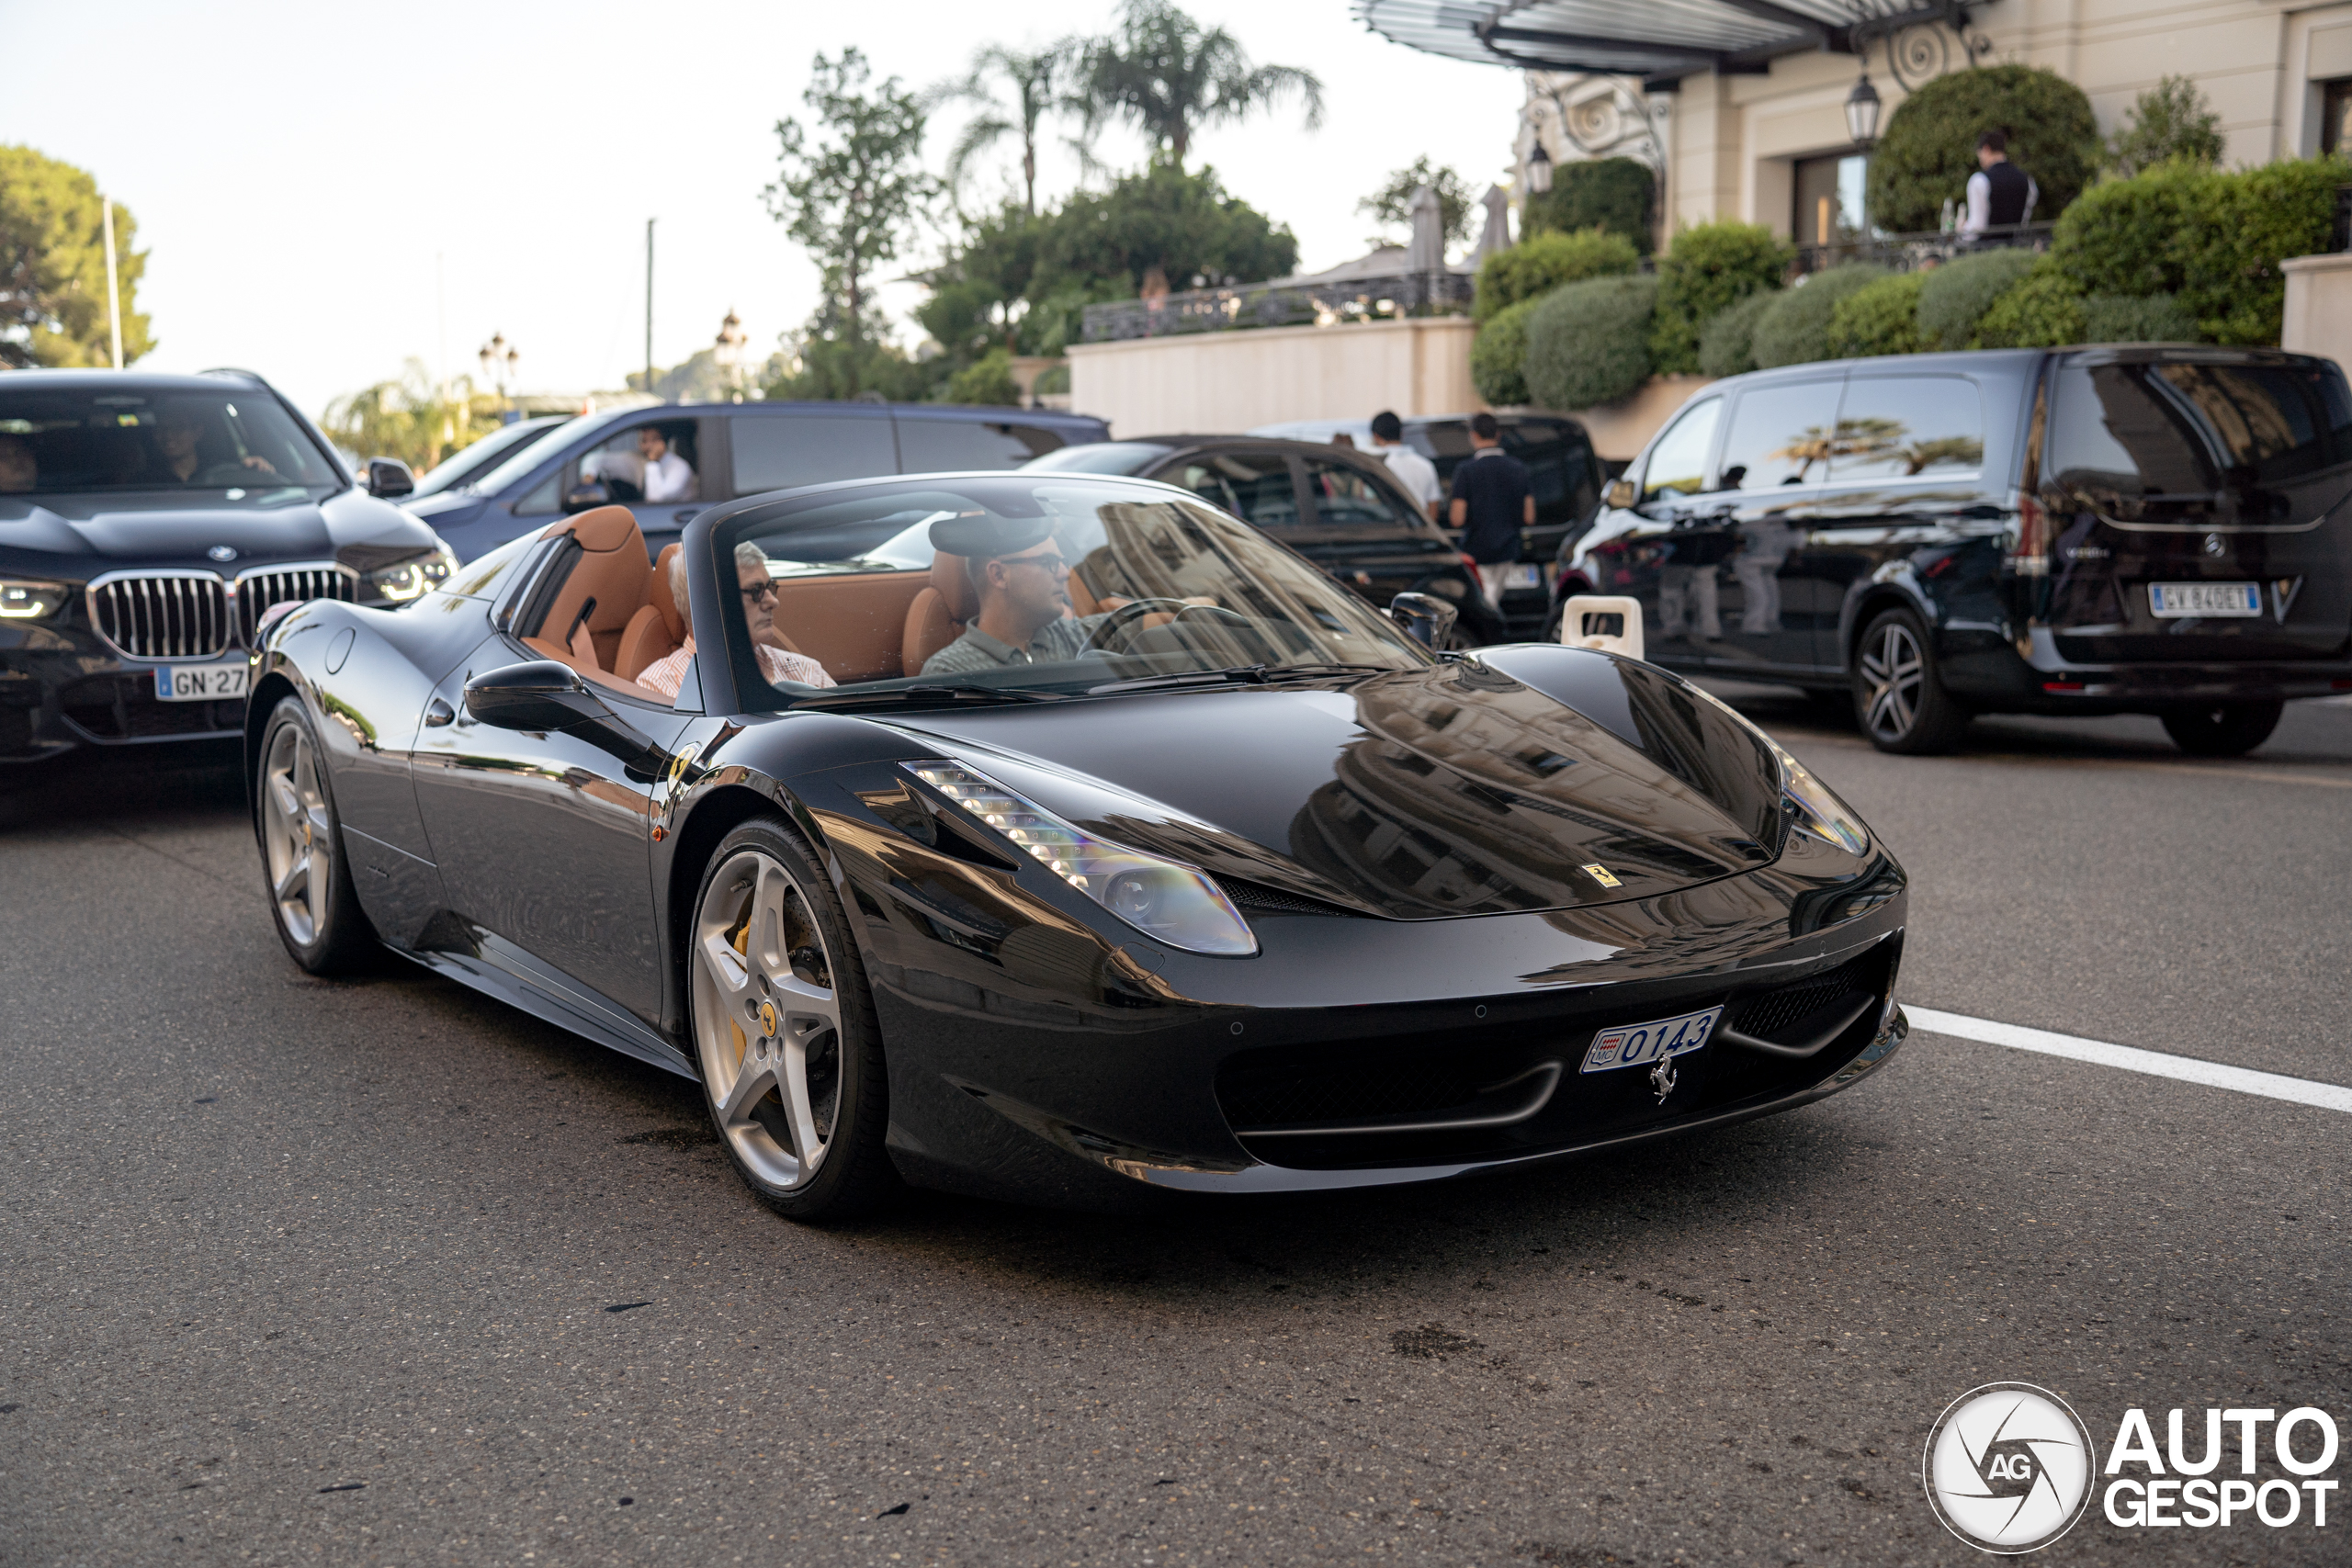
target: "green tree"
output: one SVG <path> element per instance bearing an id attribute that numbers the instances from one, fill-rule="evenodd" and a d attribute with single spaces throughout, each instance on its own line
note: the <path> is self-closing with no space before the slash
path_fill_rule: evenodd
<path id="1" fill-rule="evenodd" d="M 2219 129 L 2221 120 L 2189 76 L 2168 75 L 2139 96 L 2124 121 L 2106 141 L 2105 165 L 2110 172 L 2126 178 L 2177 158 L 2207 167 L 2218 165 L 2225 152 L 2225 141 Z"/>
<path id="2" fill-rule="evenodd" d="M 1650 353 L 1658 373 L 1691 373 L 1700 370 L 1700 336 L 1707 321 L 1751 294 L 1778 288 L 1794 256 L 1789 242 L 1760 226 L 1728 220 L 1687 227 L 1677 233 L 1657 265 L 1659 286 Z"/>
<path id="3" fill-rule="evenodd" d="M 1024 212 L 1034 216 L 1036 210 L 1037 150 L 1040 125 L 1047 114 L 1073 106 L 1057 85 L 1069 76 L 1079 48 L 1074 40 L 1065 39 L 1033 51 L 989 44 L 977 52 L 967 73 L 933 87 L 922 97 L 926 108 L 958 103 L 976 105 L 978 111 L 965 126 L 950 150 L 944 170 L 949 193 L 959 195 L 974 158 L 1007 137 L 1017 137 L 1021 147 Z M 999 84 L 1011 91 L 1011 106 L 997 95 Z"/>
<path id="4" fill-rule="evenodd" d="M 90 173 L 21 145 L 0 146 L 0 366 L 21 368 L 104 367 L 112 363 L 101 197 Z M 136 222 L 128 209 L 117 203 L 114 214 L 124 360 L 130 364 L 154 347 L 148 317 L 136 310 L 136 292 L 149 253 L 135 250 Z"/>
<path id="5" fill-rule="evenodd" d="M 1198 276 L 1205 281 L 1255 281 L 1288 274 L 1296 265 L 1297 243 L 1290 231 L 1224 190 L 1213 168 L 1188 174 L 1168 161 L 1156 161 L 1145 170 L 1120 179 L 1108 192 L 1074 194 L 1042 235 L 1034 289 L 1046 296 L 1072 284 L 1110 286 L 1109 298 L 1133 298 L 1155 271 L 1178 288 Z"/>
<path id="6" fill-rule="evenodd" d="M 1300 67 L 1254 64 L 1238 40 L 1223 28 L 1205 28 L 1169 0 L 1125 0 L 1114 32 L 1083 43 L 1077 94 L 1085 106 L 1089 136 L 1112 118 L 1128 122 L 1182 169 L 1194 133 L 1268 110 L 1294 94 L 1302 100 L 1308 129 L 1320 127 L 1322 111 L 1319 77 Z"/>
<path id="7" fill-rule="evenodd" d="M 842 344 L 845 352 L 822 355 L 852 399 L 866 389 L 862 375 L 879 365 L 867 350 L 882 334 L 882 321 L 867 298 L 867 280 L 876 267 L 897 257 L 912 224 L 936 189 L 918 162 L 924 128 L 923 110 L 895 76 L 870 86 L 871 71 L 863 54 L 853 45 L 833 61 L 818 52 L 804 99 L 820 128 L 814 142 L 793 118 L 776 122 L 781 175 L 764 191 L 772 212 L 820 265 L 825 298 L 806 335 L 811 343 Z"/>
<path id="8" fill-rule="evenodd" d="M 2040 187 L 2036 221 L 2056 219 L 2088 186 L 2100 153 L 2099 135 L 2088 99 L 2078 86 L 2046 70 L 2020 65 L 2000 65 L 1957 71 L 1925 84 L 1895 107 L 1870 164 L 1867 204 L 1873 223 L 1892 231 L 1919 231 L 1938 227 L 1944 201 L 1964 202 L 1967 177 L 1976 172 L 1975 140 L 1984 130 L 2001 130 L 2008 140 L 2007 156 Z"/>
<path id="9" fill-rule="evenodd" d="M 1439 200 L 1442 230 L 1445 239 L 1458 244 L 1469 240 L 1474 207 L 1467 186 L 1453 169 L 1435 166 L 1425 153 L 1411 164 L 1391 174 L 1382 186 L 1357 203 L 1356 210 L 1379 221 L 1389 232 L 1371 237 L 1368 243 L 1376 245 L 1394 243 L 1393 231 L 1400 227 L 1409 231 L 1411 199 L 1424 184 L 1434 188 Z"/>
<path id="10" fill-rule="evenodd" d="M 1551 191 L 1526 195 L 1521 210 L 1521 239 L 1549 231 L 1576 231 L 1596 227 L 1629 239 L 1644 255 L 1652 252 L 1655 178 L 1648 165 L 1634 159 L 1616 157 L 1592 160 L 1564 161 L 1555 165 Z"/>
<path id="11" fill-rule="evenodd" d="M 325 411 L 321 428 L 336 445 L 363 460 L 379 456 L 398 458 L 420 474 L 500 427 L 501 401 L 494 394 L 472 392 L 470 380 L 461 378 L 446 390 L 435 387 L 422 361 L 409 359 L 400 378 L 380 382 L 331 400 Z"/>
<path id="12" fill-rule="evenodd" d="M 1514 304 L 1539 297 L 1564 284 L 1598 276 L 1633 274 L 1640 269 L 1640 256 L 1629 239 L 1596 228 L 1572 233 L 1543 232 L 1485 257 L 1477 273 L 1473 315 L 1482 323 Z"/>

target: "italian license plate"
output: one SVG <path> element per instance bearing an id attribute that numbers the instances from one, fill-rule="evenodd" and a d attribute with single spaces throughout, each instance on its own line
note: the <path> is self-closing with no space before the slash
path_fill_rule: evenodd
<path id="1" fill-rule="evenodd" d="M 1644 1023 L 1611 1028 L 1597 1034 L 1586 1054 L 1580 1072 L 1592 1073 L 1646 1064 L 1699 1050 L 1707 1043 L 1723 1010 L 1721 1005 L 1708 1010 Z"/>
<path id="2" fill-rule="evenodd" d="M 164 702 L 209 701 L 228 698 L 241 698 L 246 694 L 248 665 L 242 660 L 214 664 L 164 666 L 154 670 L 157 700 Z"/>
<path id="3" fill-rule="evenodd" d="M 1507 590 L 1534 590 L 1543 587 L 1539 566 L 1532 563 L 1509 564 L 1505 570 L 1503 587 Z"/>
<path id="4" fill-rule="evenodd" d="M 2158 618 L 2207 617 L 2256 617 L 2261 613 L 2258 585 L 2253 582 L 2210 582 L 2171 583 L 2156 582 L 2149 585 L 2153 615 Z"/>

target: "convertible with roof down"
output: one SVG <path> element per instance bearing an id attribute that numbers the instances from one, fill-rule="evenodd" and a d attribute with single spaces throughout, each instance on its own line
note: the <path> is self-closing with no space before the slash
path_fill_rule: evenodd
<path id="1" fill-rule="evenodd" d="M 1420 1181 L 1517 1167 L 1790 1109 L 1852 1085 L 1894 1054 L 1908 1028 L 1894 998 L 1906 911 L 1904 872 L 1849 807 L 1762 732 L 1680 677 L 1604 651 L 1537 644 L 1445 654 L 1451 606 L 1406 593 L 1385 614 L 1196 493 L 1126 477 L 1029 472 L 931 475 L 809 486 L 712 506 L 652 562 L 626 508 L 583 512 L 476 560 L 399 615 L 329 600 L 278 613 L 257 649 L 245 743 L 268 900 L 288 953 L 313 973 L 346 968 L 379 944 L 462 984 L 702 1084 L 716 1129 L 744 1180 L 779 1213 L 813 1220 L 863 1210 L 902 1183 L 1082 1207 Z"/>

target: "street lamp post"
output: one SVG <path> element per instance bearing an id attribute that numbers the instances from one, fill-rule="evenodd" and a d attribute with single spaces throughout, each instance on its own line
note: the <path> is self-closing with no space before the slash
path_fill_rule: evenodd
<path id="1" fill-rule="evenodd" d="M 1528 188 L 1534 194 L 1549 193 L 1553 184 L 1554 164 L 1538 130 L 1535 135 L 1532 148 L 1527 162 Z"/>
<path id="2" fill-rule="evenodd" d="M 1865 67 L 1844 104 L 1844 112 L 1851 141 L 1860 150 L 1864 159 L 1864 173 L 1857 217 L 1862 243 L 1867 245 L 1871 235 L 1868 212 L 1868 156 L 1876 141 L 1882 107 L 1880 96 L 1871 82 Z"/>
<path id="3" fill-rule="evenodd" d="M 510 389 L 519 387 L 519 348 L 506 342 L 501 331 L 480 349 L 478 355 L 485 383 L 494 389 L 502 402 L 505 403 L 510 423 L 519 417 L 519 408 Z"/>

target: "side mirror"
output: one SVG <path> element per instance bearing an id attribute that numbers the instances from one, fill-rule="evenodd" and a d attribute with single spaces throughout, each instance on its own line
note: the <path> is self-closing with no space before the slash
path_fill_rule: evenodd
<path id="1" fill-rule="evenodd" d="M 1611 482 L 1605 492 L 1604 499 L 1606 504 L 1612 509 L 1625 509 L 1633 507 L 1638 499 L 1638 489 L 1632 480 L 1621 478 Z"/>
<path id="2" fill-rule="evenodd" d="M 600 480 L 589 480 L 582 483 L 566 493 L 563 500 L 563 511 L 568 514 L 574 514 L 612 503 L 614 498 L 608 486 Z"/>
<path id="3" fill-rule="evenodd" d="M 379 457 L 370 458 L 366 465 L 366 489 L 369 495 L 383 499 L 397 499 L 412 493 L 416 487 L 413 472 L 405 463 L 398 459 Z"/>
<path id="4" fill-rule="evenodd" d="M 474 721 L 503 729 L 548 732 L 565 731 L 621 761 L 628 776 L 642 781 L 658 777 L 671 758 L 629 725 L 567 664 L 546 660 L 523 662 L 474 676 L 467 682 L 464 694 L 466 711 Z"/>
<path id="5" fill-rule="evenodd" d="M 1411 637 L 1434 651 L 1447 647 L 1459 614 L 1456 605 L 1436 595 L 1416 592 L 1403 592 L 1393 597 L 1388 614 Z"/>

